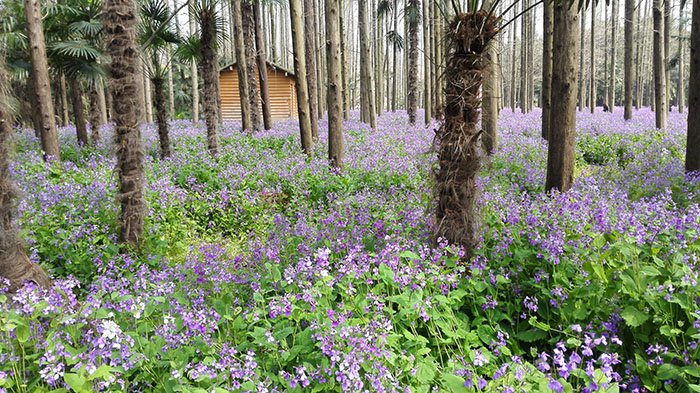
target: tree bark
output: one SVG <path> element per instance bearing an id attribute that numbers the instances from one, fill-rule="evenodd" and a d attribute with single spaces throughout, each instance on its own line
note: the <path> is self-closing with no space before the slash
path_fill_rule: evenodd
<path id="1" fill-rule="evenodd" d="M 409 7 L 415 10 L 415 16 L 409 16 L 408 25 L 408 55 L 407 96 L 407 110 L 410 124 L 415 124 L 418 101 L 418 32 L 420 20 L 420 0 L 408 0 L 408 9 Z"/>
<path id="2" fill-rule="evenodd" d="M 60 156 L 53 103 L 51 95 L 51 89 L 42 20 L 39 0 L 24 0 L 24 5 L 26 20 L 27 36 L 29 43 L 29 49 L 32 66 L 32 73 L 34 89 L 33 93 L 37 106 L 36 110 L 39 114 L 40 127 L 39 132 L 44 153 L 44 160 L 49 161 L 53 159 L 59 160 Z"/>
<path id="3" fill-rule="evenodd" d="M 153 122 L 153 108 L 152 91 L 152 87 L 149 80 L 146 69 L 143 63 L 141 65 L 141 72 L 142 90 L 144 98 L 145 108 L 145 120 L 148 124 Z"/>
<path id="4" fill-rule="evenodd" d="M 67 85 L 65 76 L 62 72 L 60 76 L 59 87 L 60 92 L 62 107 L 62 126 L 66 126 L 70 123 L 69 115 Z"/>
<path id="5" fill-rule="evenodd" d="M 317 45 L 316 11 L 313 5 L 313 0 L 304 0 L 305 43 L 306 57 L 305 55 L 307 73 L 306 77 L 307 81 L 309 97 L 309 112 L 311 127 L 312 139 L 317 142 L 318 138 L 319 102 L 319 96 L 317 74 L 319 66 L 316 61 Z"/>
<path id="6" fill-rule="evenodd" d="M 90 86 L 89 97 L 90 110 L 89 114 L 90 118 L 91 132 L 90 138 L 93 145 L 97 145 L 100 140 L 100 127 L 103 123 L 102 122 L 102 117 L 100 111 L 98 95 L 98 90 L 97 81 Z"/>
<path id="7" fill-rule="evenodd" d="M 545 0 L 544 4 L 543 31 L 544 36 L 543 47 L 542 86 L 542 136 L 545 140 L 549 140 L 549 135 L 551 127 L 550 123 L 551 109 L 551 91 L 553 52 L 553 22 L 554 2 L 551 0 Z"/>
<path id="8" fill-rule="evenodd" d="M 376 27 L 375 52 L 374 50 L 375 58 L 374 66 L 375 65 L 375 102 L 377 116 L 381 116 L 384 111 L 384 82 L 382 77 L 384 66 L 384 23 L 385 15 L 382 16 L 378 15 L 375 2 L 373 2 L 373 10 L 375 15 Z M 428 41 L 431 40 L 429 34 L 427 37 Z M 429 59 L 429 50 L 427 50 L 428 56 Z"/>
<path id="9" fill-rule="evenodd" d="M 584 9 L 581 13 L 580 24 L 580 43 L 579 47 L 580 53 L 579 57 L 578 94 L 578 110 L 582 112 L 586 104 L 585 95 L 585 71 L 584 64 L 585 32 L 585 24 L 586 14 Z"/>
<path id="10" fill-rule="evenodd" d="M 376 111 L 374 99 L 373 72 L 372 65 L 368 15 L 367 4 L 367 0 L 358 0 L 358 13 L 360 44 L 360 92 L 364 122 L 368 124 L 374 129 L 376 128 Z M 414 123 L 415 121 L 415 112 L 414 114 Z"/>
<path id="11" fill-rule="evenodd" d="M 498 106 L 498 102 L 500 95 L 498 87 L 498 76 L 500 68 L 498 61 L 498 50 L 499 36 L 497 35 L 489 41 L 485 56 L 486 63 L 484 70 L 484 76 L 482 94 L 482 128 L 483 130 L 482 139 L 486 153 L 493 154 L 497 148 L 498 142 L 498 132 L 497 134 L 499 111 Z M 487 0 L 483 4 L 483 11 L 490 12 L 493 5 L 493 1 Z"/>
<path id="12" fill-rule="evenodd" d="M 657 129 L 665 129 L 667 113 L 666 106 L 666 61 L 664 55 L 664 21 L 662 0 L 653 0 L 653 21 L 654 25 L 653 38 L 654 84 L 655 94 L 654 98 L 655 104 L 655 124 Z"/>
<path id="13" fill-rule="evenodd" d="M 671 0 L 663 0 L 663 22 L 664 30 L 663 28 L 664 60 L 664 68 L 665 100 L 665 110 L 668 114 L 670 110 L 670 60 L 670 28 Z"/>
<path id="14" fill-rule="evenodd" d="M 678 41 L 678 68 L 677 91 L 677 104 L 679 113 L 683 113 L 685 104 L 685 65 L 684 36 L 683 38 L 684 28 L 683 20 L 684 14 L 682 7 L 679 12 Z"/>
<path id="15" fill-rule="evenodd" d="M 249 91 L 251 125 L 254 131 L 262 129 L 260 107 L 260 95 L 258 87 L 258 81 L 255 74 L 258 73 L 256 52 L 255 45 L 255 24 L 253 0 L 243 0 L 241 4 L 242 27 L 244 43 L 246 74 L 248 78 L 247 84 Z"/>
<path id="16" fill-rule="evenodd" d="M 305 154 L 310 156 L 313 151 L 313 141 L 309 105 L 309 90 L 308 92 L 304 31 L 301 0 L 289 0 L 293 53 L 294 51 L 294 63 L 296 82 L 296 88 L 298 107 L 298 111 L 301 139 L 301 146 Z"/>
<path id="17" fill-rule="evenodd" d="M 71 93 L 71 99 L 74 115 L 77 138 L 79 146 L 85 146 L 89 143 L 85 116 L 82 97 L 82 90 L 77 77 L 70 77 Z"/>
<path id="18" fill-rule="evenodd" d="M 393 60 L 392 65 L 393 69 L 392 76 L 392 87 L 391 108 L 392 112 L 395 112 L 397 107 L 397 85 L 398 63 L 398 47 L 396 41 L 393 44 Z M 394 0 L 393 14 L 393 18 L 394 28 L 393 30 L 395 35 L 398 34 L 398 0 Z"/>
<path id="19" fill-rule="evenodd" d="M 118 199 L 121 205 L 119 224 L 121 241 L 130 246 L 138 246 L 143 234 L 146 205 L 143 191 L 145 179 L 143 164 L 143 145 L 138 121 L 140 113 L 137 95 L 142 94 L 139 87 L 141 75 L 138 71 L 139 49 L 136 43 L 136 10 L 133 0 L 105 0 L 103 8 L 103 22 L 107 53 L 111 57 L 110 74 L 110 90 L 113 97 L 117 167 L 119 178 L 119 186 Z"/>
<path id="20" fill-rule="evenodd" d="M 692 16 L 690 42 L 690 73 L 689 82 L 688 105 L 687 148 L 686 152 L 685 169 L 689 172 L 695 172 L 700 171 L 700 0 L 693 0 L 692 9 Z"/>
<path id="21" fill-rule="evenodd" d="M 196 123 L 199 119 L 199 91 L 198 68 L 196 60 L 192 60 L 190 68 L 191 84 L 192 114 L 192 120 Z M 191 4 L 188 8 L 189 16 L 189 30 L 191 35 L 195 35 L 196 28 L 195 17 L 193 13 L 193 8 Z"/>
<path id="22" fill-rule="evenodd" d="M 210 155 L 215 156 L 218 154 L 218 141 L 217 130 L 219 121 L 218 108 L 218 90 L 217 88 L 219 75 L 216 46 L 216 16 L 214 6 L 208 4 L 205 6 L 201 7 L 199 16 L 201 37 L 200 40 L 200 56 L 203 84 L 203 107 L 205 118 L 207 133 L 207 144 Z"/>
<path id="23" fill-rule="evenodd" d="M 262 111 L 264 128 L 268 130 L 272 128 L 272 118 L 270 102 L 268 77 L 267 72 L 267 51 L 265 43 L 264 29 L 262 23 L 262 6 L 261 1 L 257 1 L 254 6 L 255 28 L 255 36 L 257 51 L 257 63 L 260 86 L 260 90 L 262 105 Z"/>
<path id="24" fill-rule="evenodd" d="M 325 0 L 326 55 L 327 59 L 328 75 L 328 91 L 327 95 L 328 117 L 328 133 L 329 147 L 328 154 L 330 166 L 334 168 L 342 169 L 344 152 L 343 139 L 343 126 L 341 116 L 341 107 L 342 99 L 341 86 L 342 82 L 341 77 L 341 56 L 340 49 L 341 39 L 339 27 L 340 13 L 340 6 L 338 0 Z"/>
<path id="25" fill-rule="evenodd" d="M 247 74 L 248 68 L 246 64 L 247 60 L 244 47 L 243 21 L 242 19 L 241 0 L 232 0 L 233 27 L 234 33 L 234 43 L 236 58 L 236 66 L 239 88 L 239 94 L 241 111 L 242 127 L 243 131 L 251 132 L 253 130 L 251 116 L 252 107 L 251 109 L 250 90 L 248 84 L 249 78 Z"/>
<path id="26" fill-rule="evenodd" d="M 595 33 L 596 11 L 596 7 L 595 2 L 591 2 L 591 33 L 590 52 L 589 56 L 590 62 L 590 95 L 589 99 L 590 107 L 590 111 L 592 114 L 595 112 L 596 102 L 596 70 L 595 59 L 596 61 L 595 52 Z"/>
<path id="27" fill-rule="evenodd" d="M 423 23 L 424 65 L 424 118 L 425 124 L 428 125 L 432 122 L 432 100 L 431 93 L 432 89 L 431 84 L 431 40 L 430 17 L 430 1 L 423 0 Z"/>
<path id="28" fill-rule="evenodd" d="M 624 33 L 625 37 L 624 54 L 624 119 L 629 121 L 632 117 L 632 93 L 635 77 L 633 70 L 633 46 L 635 41 L 634 32 L 636 14 L 635 13 L 635 0 L 625 0 L 625 14 Z"/>
<path id="29" fill-rule="evenodd" d="M 160 146 L 161 160 L 171 156 L 170 142 L 169 138 L 168 121 L 168 113 L 166 109 L 166 102 L 164 88 L 164 80 L 160 77 L 153 77 L 151 80 L 154 87 L 154 95 L 156 110 L 156 120 Z"/>
<path id="30" fill-rule="evenodd" d="M 579 42 L 577 38 L 579 26 L 579 20 L 576 4 L 570 5 L 564 2 L 554 4 L 554 26 L 552 84 L 552 96 L 557 98 L 552 101 L 551 124 L 558 125 L 551 128 L 548 149 L 547 171 L 545 189 L 549 191 L 556 189 L 562 192 L 568 191 L 572 186 L 574 169 L 576 129 L 576 102 L 577 70 L 576 60 Z"/>
<path id="31" fill-rule="evenodd" d="M 343 115 L 344 120 L 349 120 L 349 110 L 350 106 L 349 97 L 349 84 L 347 66 L 347 57 L 345 33 L 345 20 L 343 3 L 335 4 L 335 5 L 339 14 L 339 28 L 340 40 L 341 62 L 342 83 L 341 88 Z M 330 98 L 328 98 L 328 109 L 330 113 Z M 327 56 L 327 65 L 330 60 L 330 56 Z M 328 29 L 327 32 L 327 46 L 329 38 L 328 37 Z M 331 92 L 329 87 L 328 95 L 330 96 Z M 329 75 L 330 73 L 330 65 L 328 65 L 329 69 Z M 328 23 L 327 18 L 325 23 Z M 328 12 L 326 8 L 326 13 Z"/>
<path id="32" fill-rule="evenodd" d="M 610 113 L 614 112 L 614 108 L 616 104 L 616 58 L 618 13 L 618 0 L 612 0 L 612 18 L 611 27 L 610 58 L 609 79 L 608 86 L 609 90 L 608 97 L 609 98 L 608 102 Z"/>

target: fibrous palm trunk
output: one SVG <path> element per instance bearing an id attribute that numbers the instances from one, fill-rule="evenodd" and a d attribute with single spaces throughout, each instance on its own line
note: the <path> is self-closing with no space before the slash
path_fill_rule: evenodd
<path id="1" fill-rule="evenodd" d="M 246 73 L 248 80 L 247 87 L 248 85 L 251 111 L 251 127 L 256 131 L 262 128 L 262 122 L 260 110 L 260 95 L 258 87 L 258 82 L 256 75 L 258 71 L 257 64 L 257 60 L 255 44 L 255 24 L 253 0 L 243 0 L 241 6 L 242 26 L 244 42 Z"/>
<path id="2" fill-rule="evenodd" d="M 576 120 L 576 90 L 578 73 L 576 62 L 579 41 L 577 36 L 579 27 L 578 14 L 576 7 L 565 2 L 555 3 L 554 12 L 554 26 L 552 84 L 552 96 L 557 98 L 552 101 L 551 124 L 557 126 L 550 129 L 545 190 L 549 191 L 556 189 L 562 192 L 569 191 L 573 182 L 575 152 Z"/>
<path id="3" fill-rule="evenodd" d="M 217 131 L 219 119 L 218 112 L 218 91 L 217 87 L 219 74 L 216 48 L 216 18 L 214 5 L 202 6 L 199 12 L 200 30 L 201 34 L 200 43 L 201 56 L 200 56 L 203 84 L 203 103 L 207 133 L 207 144 L 209 153 L 213 156 L 218 155 L 218 142 Z"/>
<path id="4" fill-rule="evenodd" d="M 304 0 L 304 19 L 306 32 L 305 37 L 307 81 L 309 96 L 309 110 L 312 136 L 313 140 L 318 140 L 319 99 L 318 96 L 319 95 L 317 75 L 316 48 L 317 35 L 315 10 L 313 6 L 313 0 Z"/>
<path id="5" fill-rule="evenodd" d="M 340 14 L 342 11 L 338 0 L 324 0 L 325 8 L 326 50 L 328 73 L 328 91 L 327 96 L 328 116 L 329 162 L 332 167 L 337 168 L 342 168 L 344 151 L 343 144 L 341 109 L 343 100 L 341 87 L 343 82 L 341 76 L 341 53 Z"/>
<path id="6" fill-rule="evenodd" d="M 487 60 L 488 43 L 497 35 L 496 18 L 485 11 L 456 15 L 446 31 L 447 52 L 445 74 L 446 81 L 444 119 L 443 125 L 436 131 L 435 144 L 438 150 L 439 166 L 436 170 L 436 237 L 464 247 L 468 256 L 478 243 L 478 213 L 475 205 L 477 197 L 476 179 L 480 168 L 483 154 L 480 133 L 477 129 L 480 105 L 480 92 Z"/>
<path id="7" fill-rule="evenodd" d="M 415 124 L 418 101 L 418 32 L 420 20 L 420 0 L 408 0 L 407 9 L 416 10 L 408 18 L 408 66 L 407 95 L 407 110 L 410 124 Z"/>
<path id="8" fill-rule="evenodd" d="M 38 107 L 34 109 L 38 113 L 39 127 L 35 130 L 39 133 L 44 154 L 44 160 L 59 159 L 60 155 L 54 113 L 54 108 L 51 96 L 51 88 L 48 70 L 48 66 L 39 0 L 25 0 L 24 3 L 28 41 L 30 46 L 29 50 L 32 66 L 33 90 L 32 94 Z"/>
<path id="9" fill-rule="evenodd" d="M 692 11 L 692 20 L 690 42 L 690 71 L 688 101 L 688 116 L 687 145 L 685 165 L 685 170 L 691 172 L 700 171 L 700 0 L 693 0 Z"/>
<path id="10" fill-rule="evenodd" d="M 625 1 L 624 46 L 624 119 L 628 120 L 632 118 L 632 93 L 635 76 L 633 70 L 633 51 L 635 38 L 634 33 L 635 19 L 636 15 L 635 10 L 635 0 L 623 0 Z"/>
<path id="11" fill-rule="evenodd" d="M 139 49 L 136 43 L 136 12 L 134 0 L 104 0 L 103 22 L 107 53 L 111 57 L 110 74 L 110 90 L 113 98 L 117 168 L 119 179 L 118 199 L 121 205 L 120 220 L 120 239 L 129 246 L 138 246 L 143 234 L 146 205 L 143 191 L 145 179 L 143 164 L 143 147 L 139 125 L 140 109 L 138 102 L 138 96 L 143 93 L 140 90 Z"/>
<path id="12" fill-rule="evenodd" d="M 100 127 L 102 124 L 102 117 L 100 111 L 98 88 L 98 83 L 96 82 L 90 86 L 89 96 L 90 110 L 90 117 L 91 133 L 90 138 L 93 145 L 99 144 L 100 136 Z"/>
<path id="13" fill-rule="evenodd" d="M 77 77 L 70 78 L 71 92 L 71 98 L 74 114 L 78 144 L 81 146 L 85 146 L 89 143 L 87 129 L 86 120 L 83 106 L 82 95 L 82 89 L 78 80 Z"/>
<path id="14" fill-rule="evenodd" d="M 168 113 L 166 107 L 166 102 L 164 87 L 164 81 L 162 77 L 152 77 L 151 80 L 154 87 L 154 94 L 156 110 L 156 120 L 160 145 L 161 160 L 171 156 L 168 123 Z"/>

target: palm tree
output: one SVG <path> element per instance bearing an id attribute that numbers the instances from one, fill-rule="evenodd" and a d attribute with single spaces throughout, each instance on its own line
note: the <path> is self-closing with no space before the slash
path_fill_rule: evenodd
<path id="1" fill-rule="evenodd" d="M 143 191 L 145 179 L 143 164 L 143 148 L 139 126 L 140 111 L 135 98 L 141 93 L 138 72 L 139 52 L 136 36 L 136 8 L 133 0 L 104 0 L 104 25 L 107 52 L 111 57 L 110 72 L 110 90 L 113 98 L 115 131 L 115 141 L 119 182 L 118 199 L 121 205 L 119 225 L 121 240 L 127 245 L 138 246 L 143 234 L 146 205 Z"/>
<path id="2" fill-rule="evenodd" d="M 415 124 L 416 119 L 418 88 L 418 30 L 421 16 L 421 12 L 420 0 L 407 0 L 405 11 L 406 20 L 408 24 L 408 73 L 407 96 L 407 110 L 410 124 Z"/>
<path id="3" fill-rule="evenodd" d="M 172 57 L 168 55 L 171 46 L 181 42 L 180 38 L 173 30 L 170 22 L 172 17 L 168 4 L 162 0 L 147 0 L 141 4 L 140 10 L 141 22 L 139 28 L 139 41 L 142 47 L 145 47 L 145 57 L 147 61 L 147 72 L 153 86 L 156 111 L 156 118 L 162 159 L 170 157 L 171 153 L 168 124 L 168 110 L 166 106 L 165 85 L 165 79 L 170 68 L 169 62 Z M 165 58 L 166 62 L 161 61 Z"/>
<path id="4" fill-rule="evenodd" d="M 344 151 L 343 142 L 341 110 L 343 100 L 342 93 L 341 62 L 341 42 L 340 21 L 342 9 L 338 0 L 324 0 L 325 11 L 326 45 L 326 51 L 328 71 L 328 92 L 327 96 L 328 116 L 329 162 L 332 168 L 342 168 Z"/>

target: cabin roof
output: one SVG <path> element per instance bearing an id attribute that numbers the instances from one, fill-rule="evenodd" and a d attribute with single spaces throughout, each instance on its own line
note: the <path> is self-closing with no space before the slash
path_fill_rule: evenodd
<path id="1" fill-rule="evenodd" d="M 278 70 L 284 72 L 290 76 L 293 77 L 295 76 L 294 72 L 281 66 L 280 66 L 269 61 L 265 63 L 274 70 Z M 235 67 L 237 63 L 233 62 L 223 67 L 219 70 L 219 72 L 231 70 Z"/>

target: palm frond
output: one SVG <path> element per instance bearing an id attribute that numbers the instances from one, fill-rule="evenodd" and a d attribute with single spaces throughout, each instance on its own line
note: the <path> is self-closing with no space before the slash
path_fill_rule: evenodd
<path id="1" fill-rule="evenodd" d="M 377 5 L 377 16 L 380 20 L 381 19 L 390 14 L 393 9 L 393 4 L 391 0 L 380 0 Z"/>
<path id="2" fill-rule="evenodd" d="M 399 50 L 403 50 L 404 46 L 404 39 L 397 31 L 391 30 L 386 33 L 386 39 L 388 43 L 394 46 Z"/>

